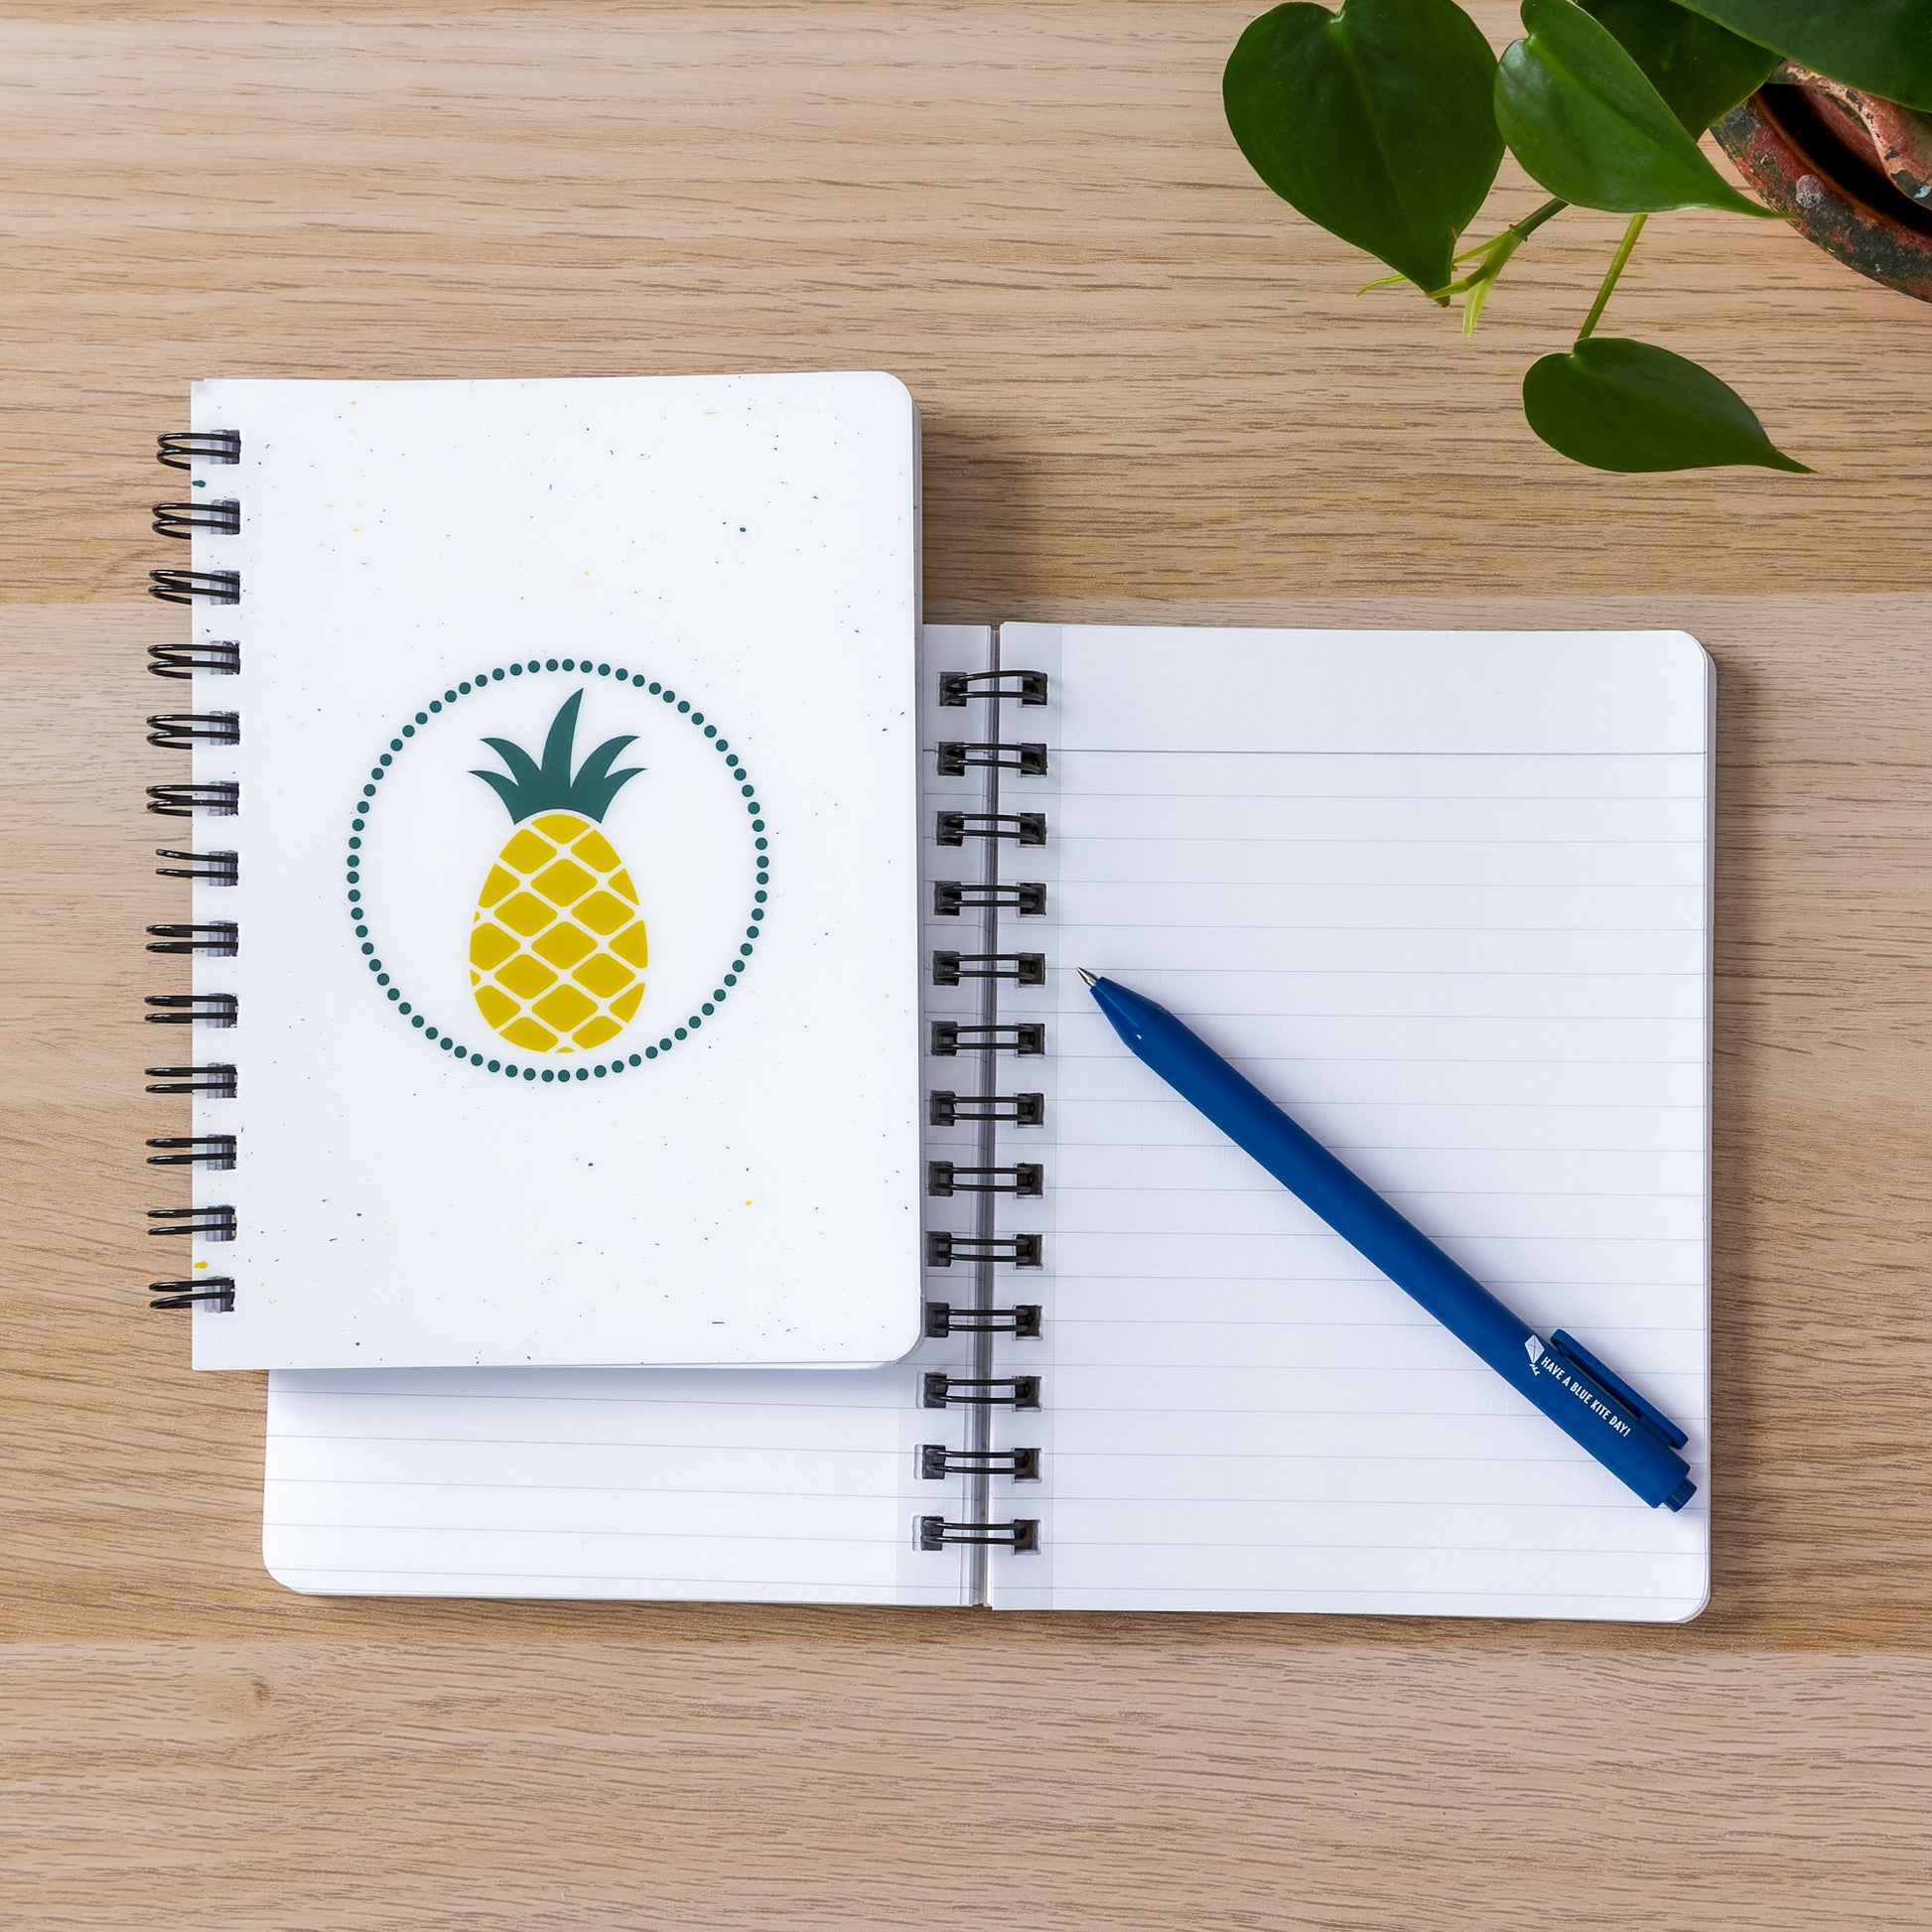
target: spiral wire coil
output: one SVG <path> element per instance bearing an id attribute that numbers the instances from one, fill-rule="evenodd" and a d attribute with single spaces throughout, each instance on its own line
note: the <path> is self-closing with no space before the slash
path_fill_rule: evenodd
<path id="1" fill-rule="evenodd" d="M 1046 1025 L 1001 1015 L 1002 989 L 1046 986 L 1045 954 L 1001 946 L 1002 921 L 1036 918 L 1046 912 L 1047 884 L 1004 877 L 1003 859 L 1047 846 L 1048 815 L 1003 802 L 1002 784 L 1046 775 L 1050 758 L 1045 743 L 1008 740 L 1001 716 L 1008 705 L 1035 710 L 1050 700 L 1047 674 L 1029 670 L 939 673 L 937 695 L 941 707 L 982 706 L 980 735 L 939 742 L 934 759 L 938 776 L 979 780 L 979 804 L 935 810 L 930 833 L 936 851 L 976 852 L 972 876 L 932 881 L 931 914 L 976 923 L 976 940 L 934 949 L 928 958 L 932 986 L 972 990 L 971 1015 L 928 1020 L 927 1056 L 962 1061 L 960 1088 L 973 1060 L 983 1068 L 974 1091 L 935 1087 L 927 1094 L 927 1119 L 934 1128 L 971 1128 L 971 1152 L 926 1162 L 926 1197 L 970 1203 L 970 1229 L 927 1229 L 924 1257 L 928 1270 L 964 1269 L 967 1292 L 924 1301 L 924 1334 L 931 1339 L 962 1336 L 971 1346 L 964 1368 L 920 1371 L 916 1395 L 920 1408 L 958 1413 L 965 1443 L 919 1445 L 914 1469 L 920 1481 L 957 1480 L 965 1486 L 959 1511 L 917 1516 L 914 1543 L 924 1553 L 960 1552 L 972 1600 L 986 1601 L 994 1552 L 1031 1555 L 1040 1548 L 1040 1520 L 1033 1516 L 1004 1517 L 995 1509 L 996 1484 L 1039 1482 L 1042 1450 L 1035 1445 L 995 1442 L 995 1435 L 1041 1406 L 1041 1376 L 1003 1370 L 996 1351 L 1002 1339 L 1024 1346 L 1041 1335 L 1042 1311 L 1038 1303 L 1002 1301 L 996 1290 L 1002 1269 L 1036 1270 L 1044 1265 L 1044 1235 L 1001 1228 L 998 1203 L 1038 1201 L 1046 1188 L 1043 1163 L 1007 1158 L 1000 1144 L 1003 1129 L 1043 1127 L 1046 1097 L 1037 1091 L 1001 1091 L 995 1070 L 1008 1055 L 1022 1062 L 1047 1052 Z"/>
<path id="2" fill-rule="evenodd" d="M 241 722 L 235 711 L 193 711 L 149 716 L 148 744 L 161 750 L 194 754 L 201 747 L 233 747 L 240 743 Z M 146 810 L 164 818 L 232 817 L 240 810 L 237 780 L 192 778 L 147 786 Z M 232 1030 L 239 1022 L 239 998 L 231 992 L 187 991 L 148 994 L 142 1019 L 151 1026 Z M 154 504 L 152 527 L 157 534 L 180 540 L 237 535 L 242 528 L 242 505 L 233 497 L 194 498 Z M 172 680 L 234 676 L 240 672 L 240 643 L 232 638 L 149 644 L 149 673 Z M 200 1132 L 149 1138 L 147 1162 L 153 1168 L 223 1173 L 235 1169 L 238 1140 L 235 1134 Z M 147 1067 L 147 1093 L 204 1103 L 230 1100 L 237 1094 L 237 1069 L 223 1060 Z M 233 958 L 239 949 L 238 925 L 230 920 L 201 920 L 148 925 L 150 953 L 189 958 Z M 239 571 L 166 568 L 149 572 L 149 595 L 168 603 L 233 605 L 242 599 Z M 238 1218 L 232 1203 L 148 1209 L 150 1236 L 185 1236 L 197 1243 L 227 1243 L 237 1238 Z M 227 849 L 189 850 L 157 849 L 156 876 L 210 889 L 233 888 L 240 882 L 240 855 Z M 158 437 L 157 461 L 174 470 L 239 464 L 242 451 L 239 432 L 169 432 Z M 193 1278 L 150 1282 L 149 1307 L 156 1310 L 229 1311 L 236 1306 L 234 1278 L 198 1272 Z"/>
<path id="3" fill-rule="evenodd" d="M 241 601 L 240 573 L 229 571 L 201 571 L 192 569 L 164 568 L 150 571 L 149 595 L 165 602 L 188 605 L 200 602 L 221 605 L 235 605 Z"/>
<path id="4" fill-rule="evenodd" d="M 148 645 L 150 674 L 171 679 L 190 679 L 199 675 L 226 676 L 240 674 L 239 641 L 228 639 L 186 643 L 158 642 Z"/>
<path id="5" fill-rule="evenodd" d="M 241 526 L 240 502 L 230 498 L 200 501 L 178 501 L 153 504 L 153 528 L 156 533 L 189 541 L 197 531 L 230 535 L 239 533 Z"/>
<path id="6" fill-rule="evenodd" d="M 157 461 L 167 467 L 188 471 L 196 461 L 223 465 L 239 464 L 241 453 L 241 437 L 237 431 L 197 432 L 164 432 L 157 439 Z"/>

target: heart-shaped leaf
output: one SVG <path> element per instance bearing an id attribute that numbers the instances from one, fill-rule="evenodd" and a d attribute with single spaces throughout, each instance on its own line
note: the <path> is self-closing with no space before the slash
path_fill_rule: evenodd
<path id="1" fill-rule="evenodd" d="M 1569 352 L 1543 356 L 1528 369 L 1523 382 L 1524 410 L 1531 427 L 1544 442 L 1575 462 L 1612 473 L 1646 473 L 1732 466 L 1753 466 L 1800 474 L 1813 474 L 1770 444 L 1753 412 L 1733 390 L 1700 365 L 1665 349 L 1630 340 L 1592 337 L 1578 342 Z"/>
<path id="2" fill-rule="evenodd" d="M 1908 106 L 1932 111 L 1932 0 L 1685 0 L 1696 11 L 1793 61 L 1843 82 Z"/>
<path id="3" fill-rule="evenodd" d="M 1493 105 L 1495 62 L 1484 36 L 1452 0 L 1346 0 L 1337 14 L 1312 4 L 1280 5 L 1248 26 L 1227 63 L 1223 84 L 1226 118 L 1236 141 L 1262 180 L 1306 216 L 1432 292 L 1449 283 L 1455 240 L 1478 209 L 1494 181 L 1502 151 Z"/>
<path id="4" fill-rule="evenodd" d="M 1586 11 L 1607 28 L 1642 70 L 1682 124 L 1695 137 L 1761 85 L 1779 65 L 1780 56 L 1670 0 L 1580 0 Z"/>
<path id="5" fill-rule="evenodd" d="M 1523 0 L 1521 15 L 1528 36 L 1505 49 L 1496 75 L 1496 115 L 1507 144 L 1531 175 L 1554 195 L 1579 205 L 1627 213 L 1702 206 L 1765 216 L 1773 212 L 1745 199 L 1718 173 L 1637 64 L 1608 29 L 1571 0 Z"/>

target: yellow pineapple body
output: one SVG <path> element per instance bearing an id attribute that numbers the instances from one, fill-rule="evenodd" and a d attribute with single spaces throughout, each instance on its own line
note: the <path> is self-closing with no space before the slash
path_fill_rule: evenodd
<path id="1" fill-rule="evenodd" d="M 481 1015 L 501 1038 L 524 1051 L 562 1054 L 596 1047 L 617 1036 L 635 1015 L 643 995 L 648 942 L 635 889 L 620 856 L 596 822 L 573 810 L 541 811 L 514 827 L 483 885 L 469 942 L 473 990 Z"/>

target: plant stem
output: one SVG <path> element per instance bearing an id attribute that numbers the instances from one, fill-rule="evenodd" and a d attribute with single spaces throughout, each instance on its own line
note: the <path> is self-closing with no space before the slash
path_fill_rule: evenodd
<path id="1" fill-rule="evenodd" d="M 1553 199 L 1488 240 L 1459 251 L 1450 258 L 1453 264 L 1486 257 L 1482 267 L 1438 289 L 1423 291 L 1433 300 L 1446 305 L 1450 296 L 1466 292 L 1482 280 L 1493 281 L 1505 261 L 1540 226 L 1570 206 L 1565 200 Z M 1360 296 L 1374 289 L 1398 285 L 1411 279 L 1399 272 L 1369 282 L 1355 292 Z"/>
<path id="2" fill-rule="evenodd" d="M 1647 213 L 1639 212 L 1632 217 L 1577 339 L 1580 343 L 1591 335 L 1605 308 L 1647 220 Z"/>
<path id="3" fill-rule="evenodd" d="M 1569 205 L 1556 198 L 1488 241 L 1461 252 L 1451 259 L 1459 262 L 1479 257 L 1478 267 L 1435 293 L 1433 298 L 1446 305 L 1450 297 L 1459 293 L 1465 297 L 1462 315 L 1462 332 L 1465 337 L 1471 334 L 1487 299 L 1512 255 L 1537 228 Z"/>
<path id="4" fill-rule="evenodd" d="M 1521 239 L 1525 239 L 1546 221 L 1570 205 L 1562 199 L 1552 199 L 1513 226 L 1512 231 Z"/>
<path id="5" fill-rule="evenodd" d="M 1460 251 L 1451 259 L 1456 263 L 1484 255 L 1506 242 L 1511 243 L 1511 251 L 1546 221 L 1571 205 L 1560 199 L 1553 199 L 1519 221 L 1510 225 L 1489 240 Z M 1451 284 L 1451 289 L 1459 285 Z"/>

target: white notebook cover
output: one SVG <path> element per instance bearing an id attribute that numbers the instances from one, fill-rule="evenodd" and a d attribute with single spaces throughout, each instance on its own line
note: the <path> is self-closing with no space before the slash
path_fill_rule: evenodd
<path id="1" fill-rule="evenodd" d="M 195 567 L 238 574 L 240 602 L 196 607 L 196 637 L 239 640 L 241 674 L 196 679 L 194 711 L 238 714 L 240 744 L 197 748 L 195 778 L 239 781 L 239 814 L 196 821 L 198 843 L 238 852 L 239 885 L 196 887 L 196 919 L 237 923 L 236 957 L 197 959 L 196 989 L 238 996 L 235 1029 L 195 1028 L 196 1058 L 237 1067 L 237 1096 L 197 1102 L 196 1132 L 236 1136 L 234 1170 L 197 1174 L 197 1203 L 234 1206 L 237 1238 L 197 1248 L 196 1274 L 233 1278 L 233 1311 L 196 1311 L 197 1367 L 687 1362 L 867 1364 L 900 1355 L 916 1335 L 919 1227 L 916 875 L 917 417 L 904 387 L 881 374 L 509 382 L 210 381 L 196 387 L 195 428 L 240 432 L 240 462 L 196 465 L 195 496 L 240 504 L 239 534 L 196 537 Z"/>
<path id="2" fill-rule="evenodd" d="M 1709 1158 L 1712 670 L 1683 633 L 1380 634 L 1006 625 L 999 662 L 1048 672 L 1051 703 L 1006 714 L 1006 735 L 1047 745 L 1046 776 L 1002 776 L 1001 809 L 1045 814 L 1046 844 L 1002 852 L 1002 876 L 1044 885 L 1045 914 L 1002 919 L 999 944 L 1044 952 L 1047 984 L 1000 988 L 1001 1017 L 1044 1025 L 1046 1052 L 999 1064 L 992 1083 L 1043 1094 L 1043 1125 L 1000 1129 L 998 1159 L 1043 1170 L 1040 1197 L 1001 1199 L 999 1226 L 1041 1238 L 1043 1267 L 1001 1271 L 996 1298 L 1044 1308 L 1037 1338 L 999 1337 L 997 1372 L 1038 1375 L 1038 1409 L 997 1414 L 992 1442 L 1037 1450 L 1037 1480 L 993 1479 L 988 1515 L 1037 1523 L 1036 1552 L 918 1550 L 914 1524 L 969 1509 L 965 1485 L 921 1479 L 916 1450 L 967 1442 L 967 1417 L 921 1406 L 924 1375 L 967 1361 L 956 1336 L 865 1374 L 587 1371 L 273 1376 L 264 1552 L 277 1578 L 307 1591 L 956 1603 L 1022 1608 L 1326 1611 L 1680 1620 L 1703 1607 L 1709 1577 Z M 1168 1003 L 1543 1332 L 1565 1326 L 1685 1428 L 1698 1493 L 1681 1513 L 1647 1508 L 1125 1053 L 1073 973 L 1100 968 Z M 984 632 L 929 630 L 929 667 L 985 662 Z M 930 841 L 934 808 L 958 795 L 930 774 L 924 865 L 938 879 L 976 862 Z M 927 695 L 926 743 L 974 735 Z M 967 1085 L 958 1059 L 925 1059 L 926 1089 Z M 957 1268 L 928 1272 L 928 1297 L 962 1297 Z M 927 1153 L 971 1160 L 962 1136 L 936 1133 Z M 925 1203 L 933 1225 L 964 1226 L 951 1200 Z M 935 916 L 928 948 L 962 941 Z"/>

